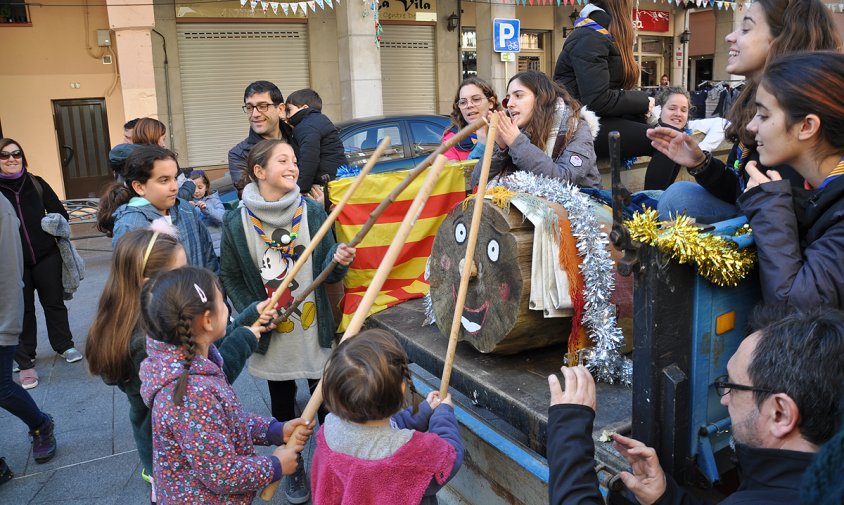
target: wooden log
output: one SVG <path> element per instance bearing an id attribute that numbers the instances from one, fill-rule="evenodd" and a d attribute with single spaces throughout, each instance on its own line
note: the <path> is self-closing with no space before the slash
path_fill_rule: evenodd
<path id="1" fill-rule="evenodd" d="M 514 207 L 504 210 L 487 201 L 484 205 L 474 266 L 478 274 L 471 279 L 461 321 L 459 340 L 466 340 L 482 353 L 510 354 L 565 341 L 570 329 L 570 320 L 566 318 L 545 319 L 541 311 L 530 310 L 529 305 L 533 243 L 533 225 Z M 431 295 L 438 327 L 446 335 L 452 324 L 458 284 L 462 267 L 459 259 L 464 251 L 468 227 L 475 209 L 458 206 L 444 220 L 435 238 L 430 261 L 430 277 Z"/>

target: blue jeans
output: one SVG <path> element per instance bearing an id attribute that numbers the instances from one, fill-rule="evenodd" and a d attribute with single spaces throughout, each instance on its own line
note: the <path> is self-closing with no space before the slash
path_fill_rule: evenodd
<path id="1" fill-rule="evenodd" d="M 679 181 L 669 186 L 659 198 L 657 207 L 660 220 L 670 220 L 673 216 L 685 212 L 688 216 L 696 218 L 698 222 L 710 224 L 722 221 L 740 215 L 737 205 L 728 203 L 710 193 L 703 187 L 695 183 L 687 181 Z"/>
<path id="2" fill-rule="evenodd" d="M 12 379 L 13 360 L 16 346 L 0 346 L 0 406 L 26 423 L 30 430 L 38 428 L 47 418 L 37 406 L 30 394 Z"/>

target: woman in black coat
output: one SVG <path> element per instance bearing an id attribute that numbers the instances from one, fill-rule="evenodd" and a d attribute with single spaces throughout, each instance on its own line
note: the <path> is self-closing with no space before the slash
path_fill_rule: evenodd
<path id="1" fill-rule="evenodd" d="M 0 192 L 12 203 L 21 224 L 20 233 L 24 258 L 24 322 L 15 358 L 21 372 L 21 385 L 28 390 L 38 385 L 38 376 L 34 369 L 37 343 L 37 329 L 34 302 L 34 296 L 37 289 L 40 302 L 44 310 L 49 339 L 54 351 L 61 355 L 70 363 L 83 359 L 81 353 L 75 349 L 69 325 L 67 309 L 63 301 L 62 260 L 55 238 L 41 229 L 41 220 L 46 213 L 59 213 L 67 219 L 68 215 L 57 195 L 43 179 L 28 172 L 25 155 L 19 143 L 12 139 L 4 138 L 0 140 Z"/>
<path id="2" fill-rule="evenodd" d="M 608 157 L 608 132 L 620 131 L 622 141 L 622 158 L 649 155 L 654 151 L 646 134 L 647 128 L 646 119 L 654 105 L 654 99 L 645 92 L 631 89 L 638 84 L 639 68 L 634 59 L 632 50 L 633 42 L 632 7 L 630 0 L 592 0 L 581 11 L 574 30 L 566 40 L 556 64 L 554 81 L 566 88 L 570 94 L 600 118 L 601 129 L 595 141 L 595 152 L 600 159 Z M 625 22 L 615 22 L 616 18 Z"/>

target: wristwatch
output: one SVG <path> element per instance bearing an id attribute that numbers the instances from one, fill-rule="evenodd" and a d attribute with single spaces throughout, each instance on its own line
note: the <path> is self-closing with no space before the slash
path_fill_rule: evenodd
<path id="1" fill-rule="evenodd" d="M 696 176 L 700 174 L 708 167 L 711 162 L 712 158 L 711 152 L 703 150 L 705 151 L 702 151 L 705 156 L 703 161 L 699 164 L 697 166 L 688 168 L 688 173 L 692 176 Z"/>

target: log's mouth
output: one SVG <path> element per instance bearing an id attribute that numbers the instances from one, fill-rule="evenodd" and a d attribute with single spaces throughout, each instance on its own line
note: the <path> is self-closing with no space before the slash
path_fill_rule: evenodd
<path id="1" fill-rule="evenodd" d="M 490 304 L 487 299 L 479 308 L 469 308 L 464 303 L 463 312 L 461 319 L 461 325 L 466 332 L 470 334 L 477 334 L 482 329 L 488 310 Z M 453 296 L 456 304 L 456 290 L 453 284 L 452 287 Z"/>

